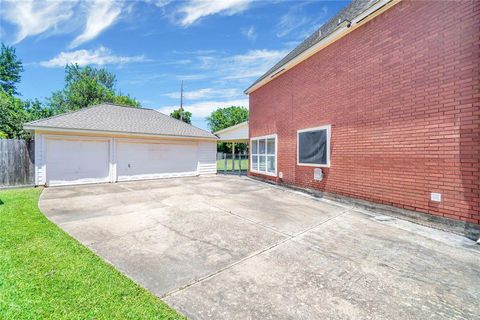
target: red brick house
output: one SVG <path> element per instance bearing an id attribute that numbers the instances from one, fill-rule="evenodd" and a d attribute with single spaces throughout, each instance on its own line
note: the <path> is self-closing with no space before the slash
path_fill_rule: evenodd
<path id="1" fill-rule="evenodd" d="M 250 101 L 249 131 L 251 146 L 249 175 L 281 183 L 459 220 L 475 224 L 480 224 L 480 1 L 424 1 L 354 0 L 351 4 L 302 43 L 246 90 Z"/>

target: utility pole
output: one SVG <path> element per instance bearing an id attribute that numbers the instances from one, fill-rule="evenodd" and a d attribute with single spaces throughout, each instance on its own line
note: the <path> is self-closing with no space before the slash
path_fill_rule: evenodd
<path id="1" fill-rule="evenodd" d="M 181 87 L 180 104 L 180 120 L 183 121 L 183 79 L 181 82 Z"/>

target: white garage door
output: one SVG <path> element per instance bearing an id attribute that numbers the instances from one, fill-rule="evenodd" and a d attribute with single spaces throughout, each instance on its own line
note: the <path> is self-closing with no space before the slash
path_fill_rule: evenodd
<path id="1" fill-rule="evenodd" d="M 88 140 L 66 139 L 46 139 L 46 162 L 45 160 L 47 184 L 51 186 L 71 184 L 96 183 L 106 182 L 110 181 L 109 174 L 109 140 Z"/>
<path id="2" fill-rule="evenodd" d="M 198 158 L 197 143 L 187 142 L 178 142 L 172 143 L 167 141 L 163 142 L 138 142 L 117 140 L 116 150 L 117 168 L 117 181 L 149 179 L 171 177 L 192 176 L 197 175 Z"/>

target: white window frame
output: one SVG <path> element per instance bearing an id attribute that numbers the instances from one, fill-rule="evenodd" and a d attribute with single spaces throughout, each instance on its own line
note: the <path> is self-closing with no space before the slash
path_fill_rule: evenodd
<path id="1" fill-rule="evenodd" d="M 278 138 L 277 134 L 270 134 L 272 135 L 259 136 L 250 138 L 250 147 L 249 145 L 251 159 L 250 157 L 250 171 L 254 173 L 270 176 L 277 176 L 278 168 L 277 169 L 278 161 Z M 255 154 L 258 158 L 257 159 L 258 167 L 259 165 L 259 161 L 260 161 L 258 156 L 263 155 L 264 155 L 266 156 L 265 161 L 265 168 L 267 168 L 268 158 L 267 159 L 268 156 L 267 151 L 268 153 L 268 148 L 267 139 L 271 139 L 272 138 L 276 139 L 275 140 L 275 172 L 273 173 L 266 171 L 268 170 L 262 171 L 253 169 L 253 157 Z M 265 140 L 265 154 L 262 154 L 254 153 L 253 154 L 252 143 L 255 139 L 257 142 L 257 149 L 259 145 L 259 140 Z"/>
<path id="2" fill-rule="evenodd" d="M 298 130 L 297 131 L 297 165 L 300 166 L 323 167 L 330 167 L 330 147 L 331 129 L 331 125 L 325 125 L 317 127 L 309 128 Z M 327 164 L 323 164 L 301 163 L 299 158 L 299 134 L 305 132 L 318 131 L 321 130 L 326 130 L 327 135 L 326 139 L 327 147 Z"/>

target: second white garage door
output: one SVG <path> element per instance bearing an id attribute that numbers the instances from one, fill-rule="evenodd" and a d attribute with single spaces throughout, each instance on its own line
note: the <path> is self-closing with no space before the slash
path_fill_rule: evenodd
<path id="1" fill-rule="evenodd" d="M 197 143 L 185 142 L 180 142 L 171 143 L 167 141 L 163 142 L 138 142 L 127 140 L 117 140 L 116 149 L 116 160 L 117 180 L 121 181 L 162 178 L 167 177 L 193 176 L 198 174 L 198 158 Z"/>

